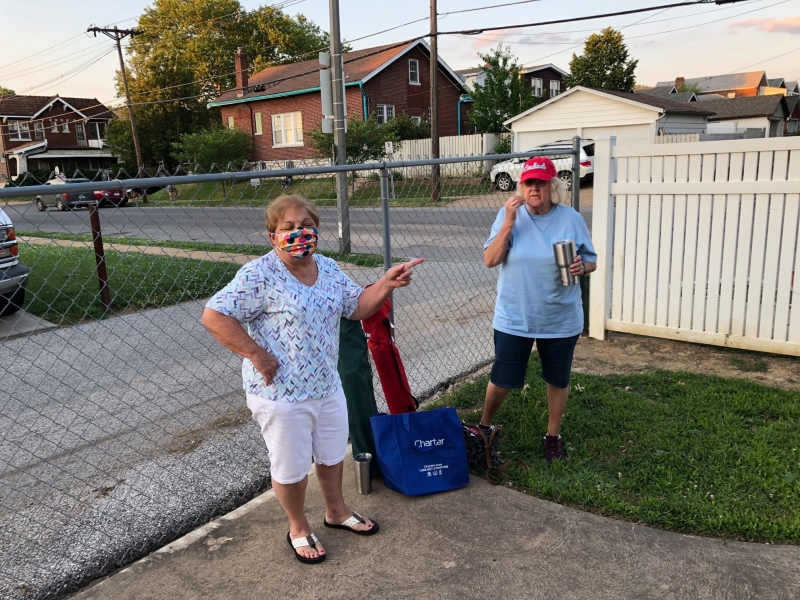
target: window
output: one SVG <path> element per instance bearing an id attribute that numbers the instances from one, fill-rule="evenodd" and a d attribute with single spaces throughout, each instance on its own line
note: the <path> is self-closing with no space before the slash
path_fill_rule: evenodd
<path id="1" fill-rule="evenodd" d="M 69 133 L 69 123 L 68 121 L 64 121 L 62 124 L 62 132 L 65 133 Z"/>
<path id="2" fill-rule="evenodd" d="M 560 87 L 561 81 L 559 80 L 551 80 L 550 83 L 550 96 L 551 98 L 557 96 L 560 92 Z"/>
<path id="3" fill-rule="evenodd" d="M 51 133 L 58 133 L 58 125 L 56 120 L 51 120 L 50 123 Z"/>
<path id="4" fill-rule="evenodd" d="M 10 140 L 30 140 L 29 123 L 25 122 L 15 122 L 13 121 L 9 123 L 9 136 Z"/>
<path id="5" fill-rule="evenodd" d="M 412 58 L 409 62 L 409 84 L 420 85 L 419 70 L 419 61 Z"/>
<path id="6" fill-rule="evenodd" d="M 420 125 L 422 121 L 422 118 L 418 116 L 412 116 L 411 119 L 411 121 L 418 125 Z"/>
<path id="7" fill-rule="evenodd" d="M 263 131 L 262 124 L 262 116 L 260 112 L 254 113 L 255 127 L 255 135 L 262 135 Z"/>
<path id="8" fill-rule="evenodd" d="M 227 119 L 227 123 L 228 129 L 234 129 L 234 117 L 232 116 L 228 116 Z"/>
<path id="9" fill-rule="evenodd" d="M 531 90 L 532 96 L 537 97 L 543 97 L 543 78 L 531 78 Z"/>
<path id="10" fill-rule="evenodd" d="M 303 145 L 302 119 L 301 112 L 297 112 L 272 115 L 273 146 L 298 146 Z"/>
<path id="11" fill-rule="evenodd" d="M 430 107 L 429 106 L 427 113 L 427 121 L 430 123 L 432 119 L 432 112 Z"/>
<path id="12" fill-rule="evenodd" d="M 34 124 L 34 140 L 45 140 L 44 131 L 44 123 L 41 121 L 35 121 Z"/>
<path id="13" fill-rule="evenodd" d="M 384 105 L 378 104 L 376 108 L 377 118 L 379 124 L 382 124 L 390 120 L 394 119 L 395 113 L 394 109 L 394 105 Z"/>
<path id="14" fill-rule="evenodd" d="M 86 140 L 86 138 L 84 129 L 84 125 L 81 123 L 76 123 L 76 131 L 77 139 L 79 143 L 87 141 Z"/>

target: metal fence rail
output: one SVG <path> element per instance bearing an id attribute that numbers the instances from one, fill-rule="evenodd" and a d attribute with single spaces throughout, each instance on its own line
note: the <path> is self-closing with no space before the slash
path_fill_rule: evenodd
<path id="1" fill-rule="evenodd" d="M 383 274 L 385 260 L 425 257 L 412 285 L 395 294 L 396 334 L 413 393 L 422 398 L 492 359 L 492 316 L 497 275 L 482 264 L 482 247 L 494 218 L 507 197 L 470 171 L 469 162 L 530 157 L 521 154 L 265 171 L 251 170 L 0 189 L 0 205 L 16 226 L 20 262 L 31 269 L 22 310 L 0 319 L 0 598 L 41 598 L 62 595 L 159 547 L 240 504 L 269 485 L 269 461 L 258 429 L 251 424 L 241 387 L 240 358 L 220 348 L 198 322 L 205 299 L 229 281 L 241 264 L 270 250 L 263 222 L 263 208 L 281 193 L 296 193 L 315 201 L 322 216 L 320 249 L 337 259 L 349 276 L 364 286 Z M 338 255 L 338 216 L 333 175 L 338 172 L 367 174 L 350 180 L 351 255 Z M 69 194 L 61 206 L 97 191 L 131 190 L 149 188 L 148 201 L 129 197 L 124 205 L 58 211 L 54 193 Z M 435 164 L 465 165 L 462 173 L 442 179 L 441 198 L 431 201 L 429 177 L 413 174 Z M 106 267 L 106 282 L 98 281 L 98 263 Z M 168 183 L 176 186 L 177 195 L 169 195 Z"/>

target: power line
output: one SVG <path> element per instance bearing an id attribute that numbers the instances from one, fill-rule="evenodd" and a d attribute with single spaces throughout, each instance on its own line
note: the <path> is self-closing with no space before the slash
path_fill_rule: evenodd
<path id="1" fill-rule="evenodd" d="M 83 32 L 65 40 L 47 48 L 27 56 L 11 62 L 4 65 L 0 65 L 0 70 L 4 69 L 10 66 L 17 64 L 35 56 L 37 56 L 55 48 L 59 47 L 63 45 L 67 45 L 72 42 L 73 42 L 78 38 L 83 36 Z"/>
<path id="2" fill-rule="evenodd" d="M 39 89 L 37 93 L 41 93 L 75 77 L 95 64 L 113 52 L 115 48 L 111 47 L 99 56 L 60 76 L 32 89 L 36 89 L 46 85 L 52 84 L 43 89 Z M 70 75 L 67 77 L 64 75 Z"/>
<path id="3" fill-rule="evenodd" d="M 729 73 L 735 73 L 751 67 L 757 65 L 767 62 L 772 60 L 795 52 L 800 50 L 800 47 L 794 49 L 789 51 L 769 58 L 746 66 L 735 70 Z"/>
<path id="4" fill-rule="evenodd" d="M 549 25 L 582 21 L 654 11 L 662 9 L 667 9 L 702 4 L 709 4 L 709 0 L 694 0 L 689 2 L 676 3 L 651 7 L 634 9 L 572 18 L 521 24 L 517 24 L 462 30 L 443 32 L 438 32 L 437 35 L 470 34 L 478 34 L 487 31 L 494 31 L 527 27 L 537 27 Z"/>
<path id="5" fill-rule="evenodd" d="M 431 18 L 427 16 L 426 17 L 410 21 L 381 31 L 350 40 L 345 40 L 345 43 L 350 43 L 361 40 L 378 35 L 404 27 L 411 24 L 423 21 L 429 20 Z M 533 0 L 527 0 L 530 1 L 535 1 Z"/>
<path id="6" fill-rule="evenodd" d="M 439 16 L 445 16 L 462 13 L 469 12 L 479 11 L 497 8 L 522 4 L 541 1 L 542 0 L 521 0 L 519 1 L 506 3 L 502 4 L 480 7 L 475 8 L 452 11 L 442 13 L 438 13 Z"/>
<path id="7" fill-rule="evenodd" d="M 47 70 L 65 63 L 71 62 L 86 55 L 96 53 L 99 47 L 95 46 L 88 49 L 82 49 L 73 53 L 65 55 L 59 58 L 24 69 L 0 76 L 6 81 L 12 79 L 32 74 L 43 70 Z M 65 60 L 59 60 L 62 58 L 71 57 Z"/>
<path id="8" fill-rule="evenodd" d="M 70 69 L 46 81 L 28 88 L 17 94 L 17 96 L 22 95 L 46 86 L 54 82 L 66 81 L 65 76 L 71 76 L 67 79 L 71 79 L 77 71 L 79 72 L 94 64 L 112 51 L 113 51 L 113 47 L 109 48 L 104 48 L 85 62 Z"/>

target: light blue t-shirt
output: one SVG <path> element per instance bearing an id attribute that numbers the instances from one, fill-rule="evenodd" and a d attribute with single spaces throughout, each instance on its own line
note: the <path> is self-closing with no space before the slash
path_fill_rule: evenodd
<path id="1" fill-rule="evenodd" d="M 363 289 L 347 277 L 332 259 L 316 254 L 312 255 L 318 267 L 318 277 L 313 286 L 306 286 L 292 275 L 275 252 L 271 252 L 244 265 L 237 273 L 233 280 L 209 300 L 206 307 L 236 319 L 244 326 L 251 337 L 277 359 L 279 365 L 274 380 L 268 385 L 249 359 L 243 359 L 242 373 L 244 390 L 271 401 L 293 403 L 329 396 L 341 386 L 338 368 L 340 320 L 351 316 L 356 309 Z"/>
<path id="2" fill-rule="evenodd" d="M 571 337 L 583 332 L 584 322 L 580 285 L 563 286 L 555 260 L 552 244 L 569 238 L 575 241 L 577 252 L 585 262 L 596 262 L 597 258 L 587 227 L 581 215 L 571 207 L 556 204 L 544 215 L 532 215 L 524 204 L 519 207 L 510 238 L 508 254 L 500 267 L 493 324 L 494 329 L 505 333 L 524 337 L 547 338 Z M 483 250 L 495 239 L 505 219 L 505 206 L 499 211 Z"/>

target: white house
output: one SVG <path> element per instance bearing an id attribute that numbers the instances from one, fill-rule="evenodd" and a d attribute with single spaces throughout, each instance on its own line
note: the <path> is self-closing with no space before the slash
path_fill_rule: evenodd
<path id="1" fill-rule="evenodd" d="M 524 151 L 542 144 L 569 139 L 576 135 L 589 139 L 612 136 L 616 136 L 618 145 L 634 143 L 652 143 L 656 135 L 699 133 L 705 132 L 707 120 L 713 113 L 697 102 L 675 102 L 649 95 L 618 92 L 577 86 L 506 121 L 505 125 L 513 132 L 513 151 Z"/>

